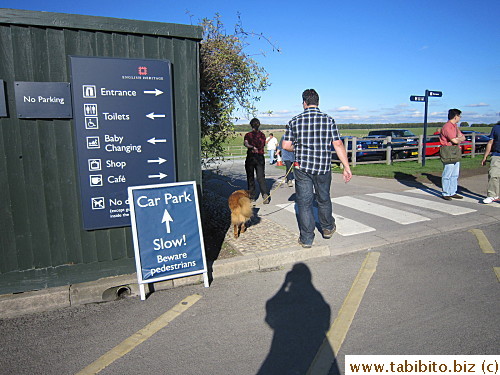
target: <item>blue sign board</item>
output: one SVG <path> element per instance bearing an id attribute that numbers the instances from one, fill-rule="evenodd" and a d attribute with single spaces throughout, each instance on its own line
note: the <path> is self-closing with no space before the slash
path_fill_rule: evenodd
<path id="1" fill-rule="evenodd" d="M 138 282 L 142 284 L 203 273 L 207 272 L 203 238 L 198 203 L 196 186 L 195 182 L 181 182 L 176 183 L 131 187 L 127 188 L 130 205 Z M 206 286 L 208 286 L 208 279 L 206 279 Z"/>
<path id="2" fill-rule="evenodd" d="M 74 122 L 77 146 L 82 210 L 84 229 L 93 229 L 117 227 L 130 225 L 130 213 L 127 198 L 127 187 L 176 181 L 174 152 L 171 65 L 168 60 L 80 57 L 70 56 L 74 115 Z"/>
<path id="3" fill-rule="evenodd" d="M 428 96 L 435 97 L 442 97 L 442 92 L 440 91 L 428 91 Z"/>
<path id="4" fill-rule="evenodd" d="M 410 101 L 426 102 L 425 101 L 426 97 L 424 96 L 412 96 L 414 95 L 410 96 Z"/>

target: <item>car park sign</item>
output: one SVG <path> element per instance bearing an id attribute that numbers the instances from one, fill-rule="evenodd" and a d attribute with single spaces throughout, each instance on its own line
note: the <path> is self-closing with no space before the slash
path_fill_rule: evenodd
<path id="1" fill-rule="evenodd" d="M 144 284 L 203 273 L 206 287 L 208 287 L 207 269 L 198 203 L 196 186 L 195 182 L 180 182 L 175 183 L 128 187 L 128 199 L 130 207 L 133 237 L 138 281 L 141 292 L 141 299 L 145 299 Z"/>

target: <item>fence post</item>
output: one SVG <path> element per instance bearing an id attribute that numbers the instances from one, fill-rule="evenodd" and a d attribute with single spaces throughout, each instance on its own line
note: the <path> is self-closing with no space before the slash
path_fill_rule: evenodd
<path id="1" fill-rule="evenodd" d="M 351 158 L 353 168 L 354 167 L 356 166 L 357 156 L 357 137 L 353 137 L 352 140 L 352 153 Z"/>
<path id="2" fill-rule="evenodd" d="M 473 159 L 475 156 L 476 142 L 476 138 L 474 133 L 472 133 L 471 139 L 472 143 L 471 156 Z"/>
<path id="3" fill-rule="evenodd" d="M 423 135 L 419 135 L 418 148 L 418 163 L 421 164 L 422 164 L 423 152 L 425 153 L 426 152 L 426 148 L 424 151 L 423 146 Z"/>
<path id="4" fill-rule="evenodd" d="M 393 137 L 390 136 L 386 137 L 387 146 L 386 153 L 386 164 L 389 165 L 391 164 L 392 158 L 392 138 Z"/>

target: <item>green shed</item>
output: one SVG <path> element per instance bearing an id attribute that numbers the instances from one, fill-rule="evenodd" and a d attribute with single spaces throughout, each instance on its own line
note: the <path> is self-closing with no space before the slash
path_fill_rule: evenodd
<path id="1" fill-rule="evenodd" d="M 9 9 L 0 9 L 0 82 L 4 85 L 0 89 L 5 97 L 6 113 L 0 115 L 0 294 L 14 293 L 84 282 L 106 277 L 136 272 L 130 227 L 108 228 L 88 231 L 83 228 L 73 119 L 27 119 L 16 116 L 15 82 L 70 82 L 70 56 L 170 60 L 172 69 L 172 98 L 174 117 L 173 124 L 177 181 L 194 181 L 201 185 L 199 89 L 199 44 L 202 38 L 202 28 L 197 26 Z"/>

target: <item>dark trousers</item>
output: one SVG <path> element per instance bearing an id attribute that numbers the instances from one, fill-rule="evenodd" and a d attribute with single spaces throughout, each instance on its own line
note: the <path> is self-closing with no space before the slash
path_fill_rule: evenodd
<path id="1" fill-rule="evenodd" d="M 286 169 L 287 176 L 286 179 L 287 182 L 294 179 L 294 175 L 293 170 L 291 170 L 293 167 L 293 161 L 285 160 L 284 161 L 284 162 Z"/>
<path id="2" fill-rule="evenodd" d="M 248 189 L 250 192 L 250 197 L 253 199 L 257 199 L 255 181 L 255 175 L 257 176 L 257 180 L 262 196 L 269 195 L 269 192 L 265 180 L 265 160 L 264 155 L 258 154 L 250 154 L 246 156 L 245 164 L 245 168 L 247 177 Z"/>

